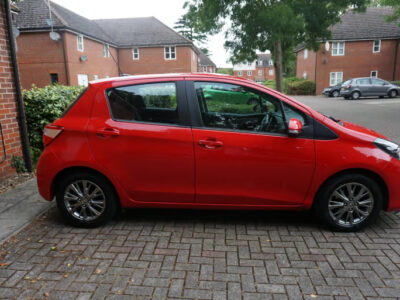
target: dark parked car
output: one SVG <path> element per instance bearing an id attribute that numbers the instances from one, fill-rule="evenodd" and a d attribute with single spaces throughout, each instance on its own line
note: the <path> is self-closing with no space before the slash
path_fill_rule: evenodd
<path id="1" fill-rule="evenodd" d="M 342 82 L 339 83 L 333 86 L 326 88 L 323 90 L 323 94 L 330 97 L 339 97 L 340 95 L 340 91 L 342 84 Z"/>
<path id="2" fill-rule="evenodd" d="M 381 98 L 385 96 L 392 98 L 400 95 L 400 87 L 384 80 L 378 78 L 372 77 L 366 77 L 364 78 L 356 78 L 350 79 L 344 82 L 341 87 L 340 96 L 342 96 L 346 99 L 359 99 L 360 97 L 377 96 Z"/>

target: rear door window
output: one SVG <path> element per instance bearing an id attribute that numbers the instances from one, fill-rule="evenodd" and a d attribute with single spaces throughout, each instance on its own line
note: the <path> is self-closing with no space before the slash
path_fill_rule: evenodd
<path id="1" fill-rule="evenodd" d="M 132 85 L 113 88 L 106 91 L 107 96 L 111 113 L 113 119 L 119 121 L 130 121 L 156 123 L 169 124 L 180 124 L 178 109 L 176 82 L 163 82 L 161 83 L 155 83 Z"/>
<path id="2" fill-rule="evenodd" d="M 361 78 L 363 79 L 357 79 L 356 82 L 357 85 L 369 85 L 371 84 L 370 79 L 366 78 Z"/>

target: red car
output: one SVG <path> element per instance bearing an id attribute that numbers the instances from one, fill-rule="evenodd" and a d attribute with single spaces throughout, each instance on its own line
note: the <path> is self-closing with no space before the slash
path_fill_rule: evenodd
<path id="1" fill-rule="evenodd" d="M 97 226 L 111 219 L 121 207 L 152 207 L 206 209 L 262 209 L 313 210 L 318 218 L 334 230 L 356 231 L 373 221 L 381 210 L 391 211 L 400 209 L 400 147 L 374 131 L 326 116 L 280 93 L 255 83 L 235 77 L 204 74 L 166 74 L 158 75 L 125 77 L 92 82 L 87 89 L 58 120 L 45 127 L 43 139 L 45 149 L 37 166 L 37 177 L 40 194 L 49 201 L 55 197 L 62 215 L 73 225 L 87 227 Z M 212 90 L 219 94 L 214 97 Z M 207 101 L 203 95 L 207 91 Z M 250 93 L 252 101 L 248 101 Z"/>

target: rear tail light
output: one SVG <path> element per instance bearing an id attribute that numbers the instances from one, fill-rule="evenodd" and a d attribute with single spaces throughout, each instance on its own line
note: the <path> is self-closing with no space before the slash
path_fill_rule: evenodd
<path id="1" fill-rule="evenodd" d="M 43 132 L 43 142 L 44 146 L 46 146 L 56 139 L 56 137 L 60 135 L 63 130 L 63 127 L 55 125 L 46 125 Z"/>
<path id="2" fill-rule="evenodd" d="M 352 86 L 351 85 L 347 85 L 347 89 L 350 89 Z"/>

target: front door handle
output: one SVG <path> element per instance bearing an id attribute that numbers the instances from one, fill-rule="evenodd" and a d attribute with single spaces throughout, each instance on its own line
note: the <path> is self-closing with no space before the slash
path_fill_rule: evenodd
<path id="1" fill-rule="evenodd" d="M 117 129 L 109 127 L 103 127 L 105 128 L 101 128 L 96 131 L 96 135 L 102 137 L 115 137 L 119 135 L 120 133 L 121 132 Z"/>
<path id="2" fill-rule="evenodd" d="M 198 141 L 198 145 L 203 148 L 209 149 L 213 149 L 220 148 L 223 146 L 223 142 L 215 139 L 203 139 L 205 140 L 200 140 Z"/>

